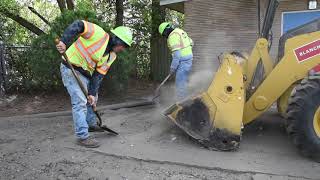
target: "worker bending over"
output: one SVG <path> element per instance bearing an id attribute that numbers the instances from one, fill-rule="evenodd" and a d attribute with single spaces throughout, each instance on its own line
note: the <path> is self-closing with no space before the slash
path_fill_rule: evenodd
<path id="1" fill-rule="evenodd" d="M 159 33 L 163 36 L 167 38 L 167 42 L 168 46 L 172 53 L 172 62 L 170 68 L 170 75 L 176 74 L 176 92 L 177 100 L 180 101 L 188 96 L 188 83 L 189 77 L 192 67 L 193 54 L 192 51 L 193 42 L 191 38 L 188 37 L 187 33 L 183 30 L 178 28 L 174 28 L 171 24 L 167 22 L 162 22 L 159 27 Z"/>
<path id="2" fill-rule="evenodd" d="M 59 52 L 62 53 L 66 52 L 70 62 L 78 74 L 83 84 L 87 87 L 88 93 L 88 97 L 85 96 L 72 73 L 70 68 L 65 60 L 62 61 L 60 68 L 63 83 L 71 97 L 72 109 L 75 133 L 78 138 L 77 143 L 83 146 L 92 148 L 100 146 L 99 142 L 93 138 L 89 136 L 89 131 L 102 131 L 96 122 L 96 118 L 92 107 L 96 105 L 97 101 L 98 93 L 97 93 L 102 80 L 107 73 L 109 69 L 116 59 L 116 53 L 119 53 L 132 44 L 132 33 L 130 29 L 124 26 L 120 26 L 110 31 L 114 35 L 110 35 L 99 26 L 93 23 L 85 21 L 75 20 L 65 31 L 60 42 L 56 46 Z M 66 50 L 66 45 L 71 44 L 71 41 L 77 37 L 76 41 Z"/>

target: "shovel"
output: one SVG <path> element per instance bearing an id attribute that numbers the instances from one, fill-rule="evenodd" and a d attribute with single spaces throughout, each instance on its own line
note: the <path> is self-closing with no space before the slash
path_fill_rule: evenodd
<path id="1" fill-rule="evenodd" d="M 62 55 L 66 61 L 72 72 L 72 73 L 76 79 L 77 82 L 82 91 L 87 98 L 88 96 L 88 92 L 87 90 L 80 79 L 78 75 L 75 71 L 69 60 L 69 59 L 65 53 L 62 53 Z M 118 135 L 118 133 L 116 132 L 104 125 L 102 125 L 102 120 L 100 115 L 96 109 L 95 105 L 94 107 L 93 105 L 93 110 L 98 119 L 97 125 L 102 129 L 115 135 Z M 57 44 L 61 41 L 58 39 L 59 38 L 55 39 L 55 43 Z"/>
<path id="2" fill-rule="evenodd" d="M 158 98 L 160 95 L 160 90 L 162 86 L 166 83 L 171 76 L 171 73 L 167 75 L 167 76 L 161 83 L 154 92 L 154 97 L 153 95 L 152 101 L 154 102 L 156 98 Z"/>

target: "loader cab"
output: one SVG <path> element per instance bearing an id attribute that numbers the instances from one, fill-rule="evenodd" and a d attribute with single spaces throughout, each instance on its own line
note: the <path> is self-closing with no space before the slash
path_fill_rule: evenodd
<path id="1" fill-rule="evenodd" d="M 284 55 L 285 45 L 286 41 L 291 38 L 300 35 L 318 31 L 320 30 L 320 10 L 310 10 L 308 11 L 284 12 L 282 18 L 282 26 L 281 30 L 282 35 L 279 40 L 278 49 L 278 56 L 274 62 L 274 66 L 277 65 Z M 279 0 L 269 0 L 268 6 L 264 18 L 263 27 L 261 31 L 259 29 L 260 38 L 264 38 L 268 40 L 269 44 L 269 51 L 272 44 L 273 39 L 271 30 L 276 12 L 276 10 L 279 4 Z M 265 71 L 260 61 L 254 74 L 254 77 L 251 82 L 251 87 L 258 87 L 264 79 L 264 75 Z M 320 65 L 316 67 L 314 69 L 317 73 L 320 69 Z M 258 12 L 260 12 L 260 6 L 257 7 L 259 8 Z M 253 91 L 249 94 L 251 94 L 255 91 Z"/>
<path id="2" fill-rule="evenodd" d="M 320 31 L 320 11 L 300 11 L 298 12 L 287 12 L 283 14 L 282 21 L 282 35 L 279 40 L 278 51 L 278 55 L 277 59 L 275 63 L 277 63 L 282 59 L 284 55 L 285 45 L 286 41 L 291 38 L 299 35 Z M 319 73 L 320 71 L 320 65 L 318 65 L 312 69 L 312 73 Z M 308 23 L 303 23 L 303 22 L 307 22 Z M 295 20 L 298 19 L 298 21 Z"/>
<path id="3" fill-rule="evenodd" d="M 279 40 L 278 52 L 277 63 L 281 60 L 284 55 L 285 44 L 287 40 L 293 37 L 304 34 L 320 31 L 320 11 L 311 11 L 309 12 L 296 12 L 299 13 L 303 13 L 303 14 L 307 13 L 310 15 L 306 18 L 308 19 L 302 19 L 305 21 L 289 22 L 285 22 L 287 21 L 291 21 L 290 19 L 286 19 L 285 14 L 283 15 L 282 19 L 283 23 L 282 28 L 282 35 Z M 295 12 L 289 12 L 288 15 L 292 15 L 292 18 L 296 18 L 293 16 Z M 308 22 L 306 23 L 301 23 L 303 22 Z M 311 18 L 311 21 L 307 21 L 310 20 Z M 307 17 L 302 17 L 305 18 Z"/>
<path id="4" fill-rule="evenodd" d="M 298 35 L 310 33 L 318 31 L 320 31 L 320 18 L 318 18 L 314 20 L 305 24 L 301 25 L 286 32 L 280 37 L 279 41 L 278 56 L 278 60 L 280 60 L 283 56 L 284 54 L 285 42 L 289 39 Z"/>

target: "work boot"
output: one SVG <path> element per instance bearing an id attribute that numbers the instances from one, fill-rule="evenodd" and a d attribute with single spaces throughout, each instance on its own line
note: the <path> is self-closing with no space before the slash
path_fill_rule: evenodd
<path id="1" fill-rule="evenodd" d="M 92 125 L 94 126 L 89 126 L 88 131 L 91 132 L 104 132 L 104 130 L 100 127 L 97 125 Z"/>
<path id="2" fill-rule="evenodd" d="M 100 146 L 100 143 L 92 137 L 89 136 L 87 139 L 78 139 L 77 144 L 81 146 L 82 146 L 89 148 L 96 148 Z"/>

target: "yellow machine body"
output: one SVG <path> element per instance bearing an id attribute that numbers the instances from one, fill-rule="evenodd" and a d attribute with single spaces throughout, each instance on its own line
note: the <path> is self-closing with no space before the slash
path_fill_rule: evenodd
<path id="1" fill-rule="evenodd" d="M 222 64 L 208 90 L 200 95 L 189 100 L 176 104 L 169 108 L 165 114 L 181 128 L 193 137 L 199 140 L 208 147 L 223 150 L 229 150 L 234 148 L 232 147 L 239 146 L 242 123 L 243 110 L 245 98 L 242 67 L 238 64 L 236 58 L 231 55 L 226 55 Z M 213 142 L 218 147 L 212 146 Z"/>
<path id="2" fill-rule="evenodd" d="M 241 138 L 241 130 L 243 126 L 253 121 L 263 113 L 268 110 L 274 102 L 278 102 L 278 108 L 280 112 L 284 114 L 287 106 L 290 95 L 294 87 L 294 84 L 308 75 L 309 70 L 320 63 L 320 32 L 314 32 L 309 34 L 299 35 L 287 40 L 285 46 L 285 52 L 283 58 L 275 65 L 268 51 L 268 41 L 263 38 L 258 39 L 254 48 L 248 58 L 233 54 L 225 54 L 221 65 L 207 91 L 197 96 L 182 102 L 178 102 L 167 109 L 164 114 L 188 134 L 204 145 L 212 149 L 219 150 L 232 150 L 238 148 Z M 256 87 L 251 84 L 260 61 L 264 71 L 262 79 Z"/>

